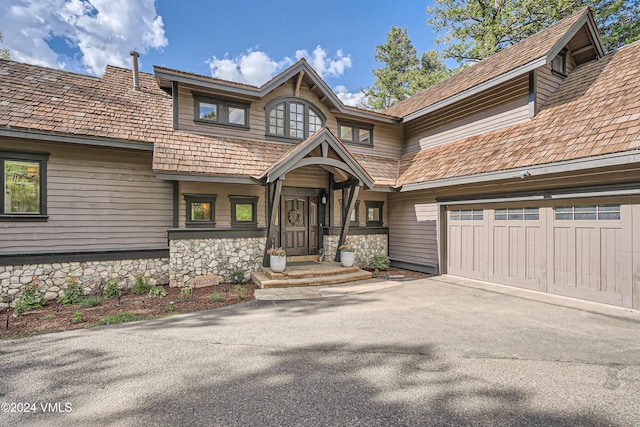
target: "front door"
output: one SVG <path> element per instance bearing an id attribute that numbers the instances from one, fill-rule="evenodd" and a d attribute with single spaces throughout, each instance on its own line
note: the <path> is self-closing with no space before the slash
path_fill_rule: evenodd
<path id="1" fill-rule="evenodd" d="M 283 247 L 289 256 L 306 255 L 310 255 L 317 254 L 318 244 L 318 197 L 314 196 L 303 196 L 301 195 L 291 196 L 286 195 L 282 197 L 281 205 L 282 207 L 282 234 L 281 238 Z"/>

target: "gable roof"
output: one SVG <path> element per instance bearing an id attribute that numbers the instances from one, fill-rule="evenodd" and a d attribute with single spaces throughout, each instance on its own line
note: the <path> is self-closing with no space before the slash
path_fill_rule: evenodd
<path id="1" fill-rule="evenodd" d="M 608 155 L 616 155 L 619 162 L 627 162 L 632 160 L 626 153 L 640 152 L 640 55 L 640 40 L 595 61 L 576 67 L 550 97 L 542 110 L 529 121 L 428 149 L 401 158 L 400 175 L 397 184 L 405 189 L 430 188 L 447 185 L 454 185 L 456 179 L 474 177 L 480 180 L 488 180 L 488 174 L 521 168 L 546 165 L 563 164 L 580 159 L 596 159 Z"/>
<path id="2" fill-rule="evenodd" d="M 333 111 L 364 119 L 373 119 L 389 123 L 398 123 L 398 118 L 386 113 L 377 112 L 344 105 L 338 97 L 303 57 L 294 64 L 259 87 L 215 78 L 158 66 L 154 66 L 154 73 L 161 87 L 171 87 L 171 82 L 184 83 L 216 91 L 257 99 L 261 99 L 286 82 L 295 77 L 307 78 L 311 82 L 310 87 L 314 85 Z"/>
<path id="3" fill-rule="evenodd" d="M 277 161 L 266 170 L 259 178 L 268 182 L 272 182 L 294 169 L 306 164 L 322 165 L 329 168 L 336 168 L 348 173 L 359 181 L 360 185 L 364 185 L 369 188 L 373 188 L 375 182 L 372 178 L 327 127 L 324 127 L 303 141 L 294 146 Z M 321 146 L 321 157 L 307 157 L 315 149 Z M 328 158 L 329 150 L 333 150 L 338 159 Z"/>
<path id="4" fill-rule="evenodd" d="M 409 98 L 398 103 L 384 111 L 388 115 L 403 117 L 406 122 L 456 101 L 528 72 L 550 62 L 584 26 L 590 35 L 586 39 L 591 41 L 598 56 L 602 56 L 604 52 L 590 8 L 584 8 L 579 11 L 514 45 L 508 47 L 442 81 Z"/>

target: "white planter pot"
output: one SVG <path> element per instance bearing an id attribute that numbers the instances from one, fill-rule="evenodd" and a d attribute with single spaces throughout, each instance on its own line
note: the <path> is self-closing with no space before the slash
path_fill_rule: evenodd
<path id="1" fill-rule="evenodd" d="M 353 266 L 355 259 L 355 252 L 347 252 L 341 251 L 340 254 L 340 261 L 343 267 L 349 267 Z"/>
<path id="2" fill-rule="evenodd" d="M 270 267 L 272 271 L 277 273 L 282 272 L 285 270 L 286 266 L 286 257 L 280 256 L 270 255 Z"/>

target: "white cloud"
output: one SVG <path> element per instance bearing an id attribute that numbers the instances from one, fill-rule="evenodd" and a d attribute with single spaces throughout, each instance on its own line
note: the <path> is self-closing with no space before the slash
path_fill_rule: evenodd
<path id="1" fill-rule="evenodd" d="M 107 64 L 126 67 L 129 63 L 129 51 L 134 50 L 145 52 L 149 49 L 162 48 L 168 44 L 164 31 L 162 18 L 156 14 L 154 0 L 3 0 L 0 10 L 0 15 L 4 17 L 2 30 L 5 40 L 4 46 L 10 50 L 11 57 L 17 61 L 62 68 L 99 75 L 103 73 Z M 59 43 L 64 39 L 73 52 L 71 56 L 53 50 L 49 44 L 55 39 Z"/>
<path id="2" fill-rule="evenodd" d="M 244 54 L 234 58 L 229 58 L 228 54 L 223 58 L 218 58 L 213 56 L 211 60 L 206 61 L 210 68 L 212 76 L 220 79 L 249 84 L 255 86 L 259 86 L 263 84 L 280 71 L 294 62 L 289 58 L 285 58 L 279 62 L 274 60 L 265 52 L 249 50 Z"/>
<path id="3" fill-rule="evenodd" d="M 321 77 L 337 77 L 343 75 L 346 68 L 350 68 L 352 64 L 351 59 L 349 55 L 345 56 L 341 49 L 337 51 L 335 59 L 327 58 L 327 51 L 318 45 L 310 55 L 307 50 L 298 50 L 295 54 L 296 59 L 306 58 L 307 60 Z"/>
<path id="4" fill-rule="evenodd" d="M 227 54 L 222 58 L 213 57 L 205 62 L 210 66 L 212 77 L 259 86 L 263 84 L 285 68 L 293 64 L 293 60 L 286 56 L 278 62 L 264 52 L 250 49 L 246 53 L 232 58 Z M 321 77 L 338 77 L 344 74 L 345 70 L 351 67 L 351 58 L 340 50 L 337 51 L 335 58 L 329 58 L 327 51 L 318 45 L 310 55 L 307 50 L 299 50 L 295 52 L 296 61 L 304 57 Z"/>
<path id="5" fill-rule="evenodd" d="M 342 85 L 338 85 L 333 89 L 336 94 L 341 101 L 346 105 L 351 106 L 358 106 L 361 102 L 365 100 L 365 95 L 361 92 L 354 93 L 350 93 L 346 87 Z"/>
<path id="6" fill-rule="evenodd" d="M 245 53 L 235 57 L 230 57 L 228 53 L 222 58 L 213 57 L 206 62 L 209 66 L 213 77 L 225 80 L 260 86 L 265 83 L 277 74 L 293 64 L 293 59 L 285 57 L 278 61 L 270 57 L 266 52 L 250 49 Z M 326 50 L 318 45 L 311 54 L 306 50 L 297 50 L 294 55 L 297 61 L 304 57 L 322 78 L 331 77 L 338 77 L 344 74 L 345 70 L 352 66 L 350 55 L 345 55 L 341 50 L 337 50 L 335 58 L 330 58 Z M 349 93 L 345 86 L 340 85 L 333 90 L 345 105 L 355 106 L 365 97 L 360 93 Z"/>

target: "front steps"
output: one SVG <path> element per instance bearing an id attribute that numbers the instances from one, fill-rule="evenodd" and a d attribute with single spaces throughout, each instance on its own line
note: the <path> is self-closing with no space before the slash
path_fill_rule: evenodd
<path id="1" fill-rule="evenodd" d="M 280 273 L 276 273 L 267 267 L 261 267 L 261 270 L 250 273 L 253 282 L 262 289 L 284 287 L 295 287 L 336 284 L 361 280 L 372 278 L 372 273 L 367 271 L 362 270 L 357 267 L 342 267 L 340 263 L 334 262 L 312 263 L 307 261 L 301 264 L 290 264 L 290 259 L 288 256 L 287 266 L 284 272 Z"/>

